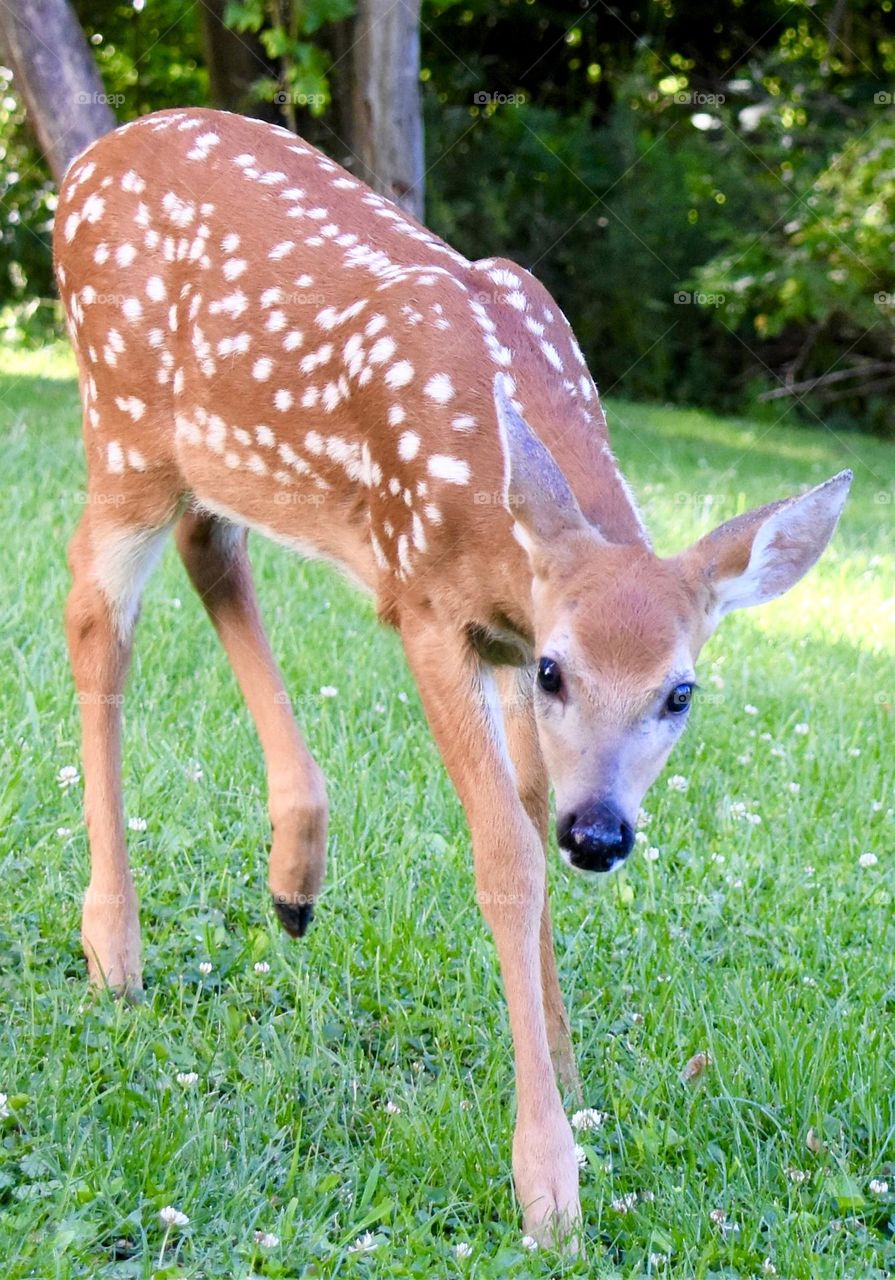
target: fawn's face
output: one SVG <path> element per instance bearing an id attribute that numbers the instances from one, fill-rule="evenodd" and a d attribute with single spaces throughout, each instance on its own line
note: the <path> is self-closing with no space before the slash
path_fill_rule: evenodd
<path id="1" fill-rule="evenodd" d="M 695 683 L 695 660 L 707 632 L 704 613 L 700 624 L 699 598 L 673 563 L 663 562 L 644 549 L 613 547 L 584 533 L 567 546 L 561 559 L 541 564 L 533 583 L 537 660 L 534 699 L 541 748 L 556 794 L 557 834 L 562 855 L 571 866 L 588 871 L 610 871 L 627 857 L 633 847 L 635 822 L 642 798 L 661 770 L 688 722 Z"/>
<path id="2" fill-rule="evenodd" d="M 493 391 L 505 462 L 505 502 L 530 563 L 537 670 L 534 700 L 540 743 L 557 801 L 557 835 L 569 864 L 588 871 L 610 871 L 632 851 L 637 808 L 688 723 L 698 652 L 721 618 L 732 609 L 765 603 L 791 588 L 818 559 L 834 530 L 853 476 L 846 471 L 798 497 L 770 504 L 726 522 L 674 559 L 658 559 L 644 540 L 622 546 L 610 543 L 583 515 L 571 487 L 549 451 L 522 418 L 498 377 Z"/>

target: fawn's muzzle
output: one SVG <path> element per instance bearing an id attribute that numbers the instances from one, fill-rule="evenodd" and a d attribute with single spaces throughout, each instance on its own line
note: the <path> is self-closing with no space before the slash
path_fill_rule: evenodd
<path id="1" fill-rule="evenodd" d="M 558 844 L 568 853 L 570 865 L 578 869 L 595 872 L 609 872 L 628 856 L 634 844 L 634 832 L 632 826 L 609 804 L 597 802 L 578 814 L 572 813 L 557 822 Z"/>

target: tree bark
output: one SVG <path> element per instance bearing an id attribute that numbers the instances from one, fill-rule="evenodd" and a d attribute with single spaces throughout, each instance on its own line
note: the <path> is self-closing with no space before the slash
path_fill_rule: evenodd
<path id="1" fill-rule="evenodd" d="M 283 123 L 282 116 L 275 103 L 260 101 L 252 95 L 253 83 L 272 73 L 272 69 L 258 38 L 249 32 L 237 32 L 226 26 L 223 20 L 227 0 L 203 0 L 199 7 L 202 38 L 209 79 L 210 106 L 267 120 L 272 123 Z"/>
<path id="2" fill-rule="evenodd" d="M 387 196 L 422 222 L 424 210 L 423 130 L 419 81 L 419 22 L 420 0 L 359 0 L 354 33 L 355 43 L 351 53 L 353 65 L 353 112 L 351 148 L 357 158 L 355 172 L 380 193 Z"/>
<path id="3" fill-rule="evenodd" d="M 98 137 L 116 127 L 116 120 L 84 34 L 67 0 L 16 0 L 0 4 L 0 43 L 14 75 L 14 85 L 23 98 L 31 129 L 58 185 L 74 157 Z"/>

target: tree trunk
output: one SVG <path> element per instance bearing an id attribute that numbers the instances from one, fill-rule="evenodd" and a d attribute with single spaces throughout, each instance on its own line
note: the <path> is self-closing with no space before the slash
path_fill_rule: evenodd
<path id="1" fill-rule="evenodd" d="M 272 123 L 284 123 L 276 103 L 260 101 L 253 96 L 252 89 L 254 82 L 272 74 L 272 68 L 257 37 L 250 32 L 237 32 L 226 26 L 223 19 L 227 0 L 203 0 L 199 8 L 202 38 L 209 79 L 210 106 L 267 120 Z"/>
<path id="2" fill-rule="evenodd" d="M 353 65 L 353 113 L 351 148 L 357 157 L 355 172 L 380 193 L 387 196 L 422 222 L 424 210 L 423 132 L 419 80 L 419 22 L 420 0 L 359 0 L 354 32 Z"/>
<path id="3" fill-rule="evenodd" d="M 84 34 L 67 0 L 15 0 L 11 3 L 0 3 L 0 43 L 13 71 L 15 88 L 23 98 L 31 127 L 56 182 L 60 183 L 71 161 L 93 140 L 114 128 L 117 123 Z"/>

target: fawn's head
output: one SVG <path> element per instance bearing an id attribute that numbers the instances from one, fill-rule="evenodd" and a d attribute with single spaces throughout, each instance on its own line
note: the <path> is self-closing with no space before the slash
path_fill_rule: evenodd
<path id="1" fill-rule="evenodd" d="M 642 798 L 662 768 L 688 721 L 698 653 L 722 617 L 733 609 L 765 603 L 790 589 L 820 557 L 834 530 L 853 478 L 848 470 L 800 496 L 770 504 L 723 524 L 676 557 L 661 559 L 644 544 L 613 545 L 585 518 L 561 469 L 506 396 L 499 376 L 494 391 L 506 465 L 505 501 L 515 521 L 514 532 L 530 559 L 537 668 L 534 699 L 540 742 L 557 801 L 557 836 L 566 861 L 581 870 L 608 871 L 623 862 L 633 847 L 635 821 Z"/>

